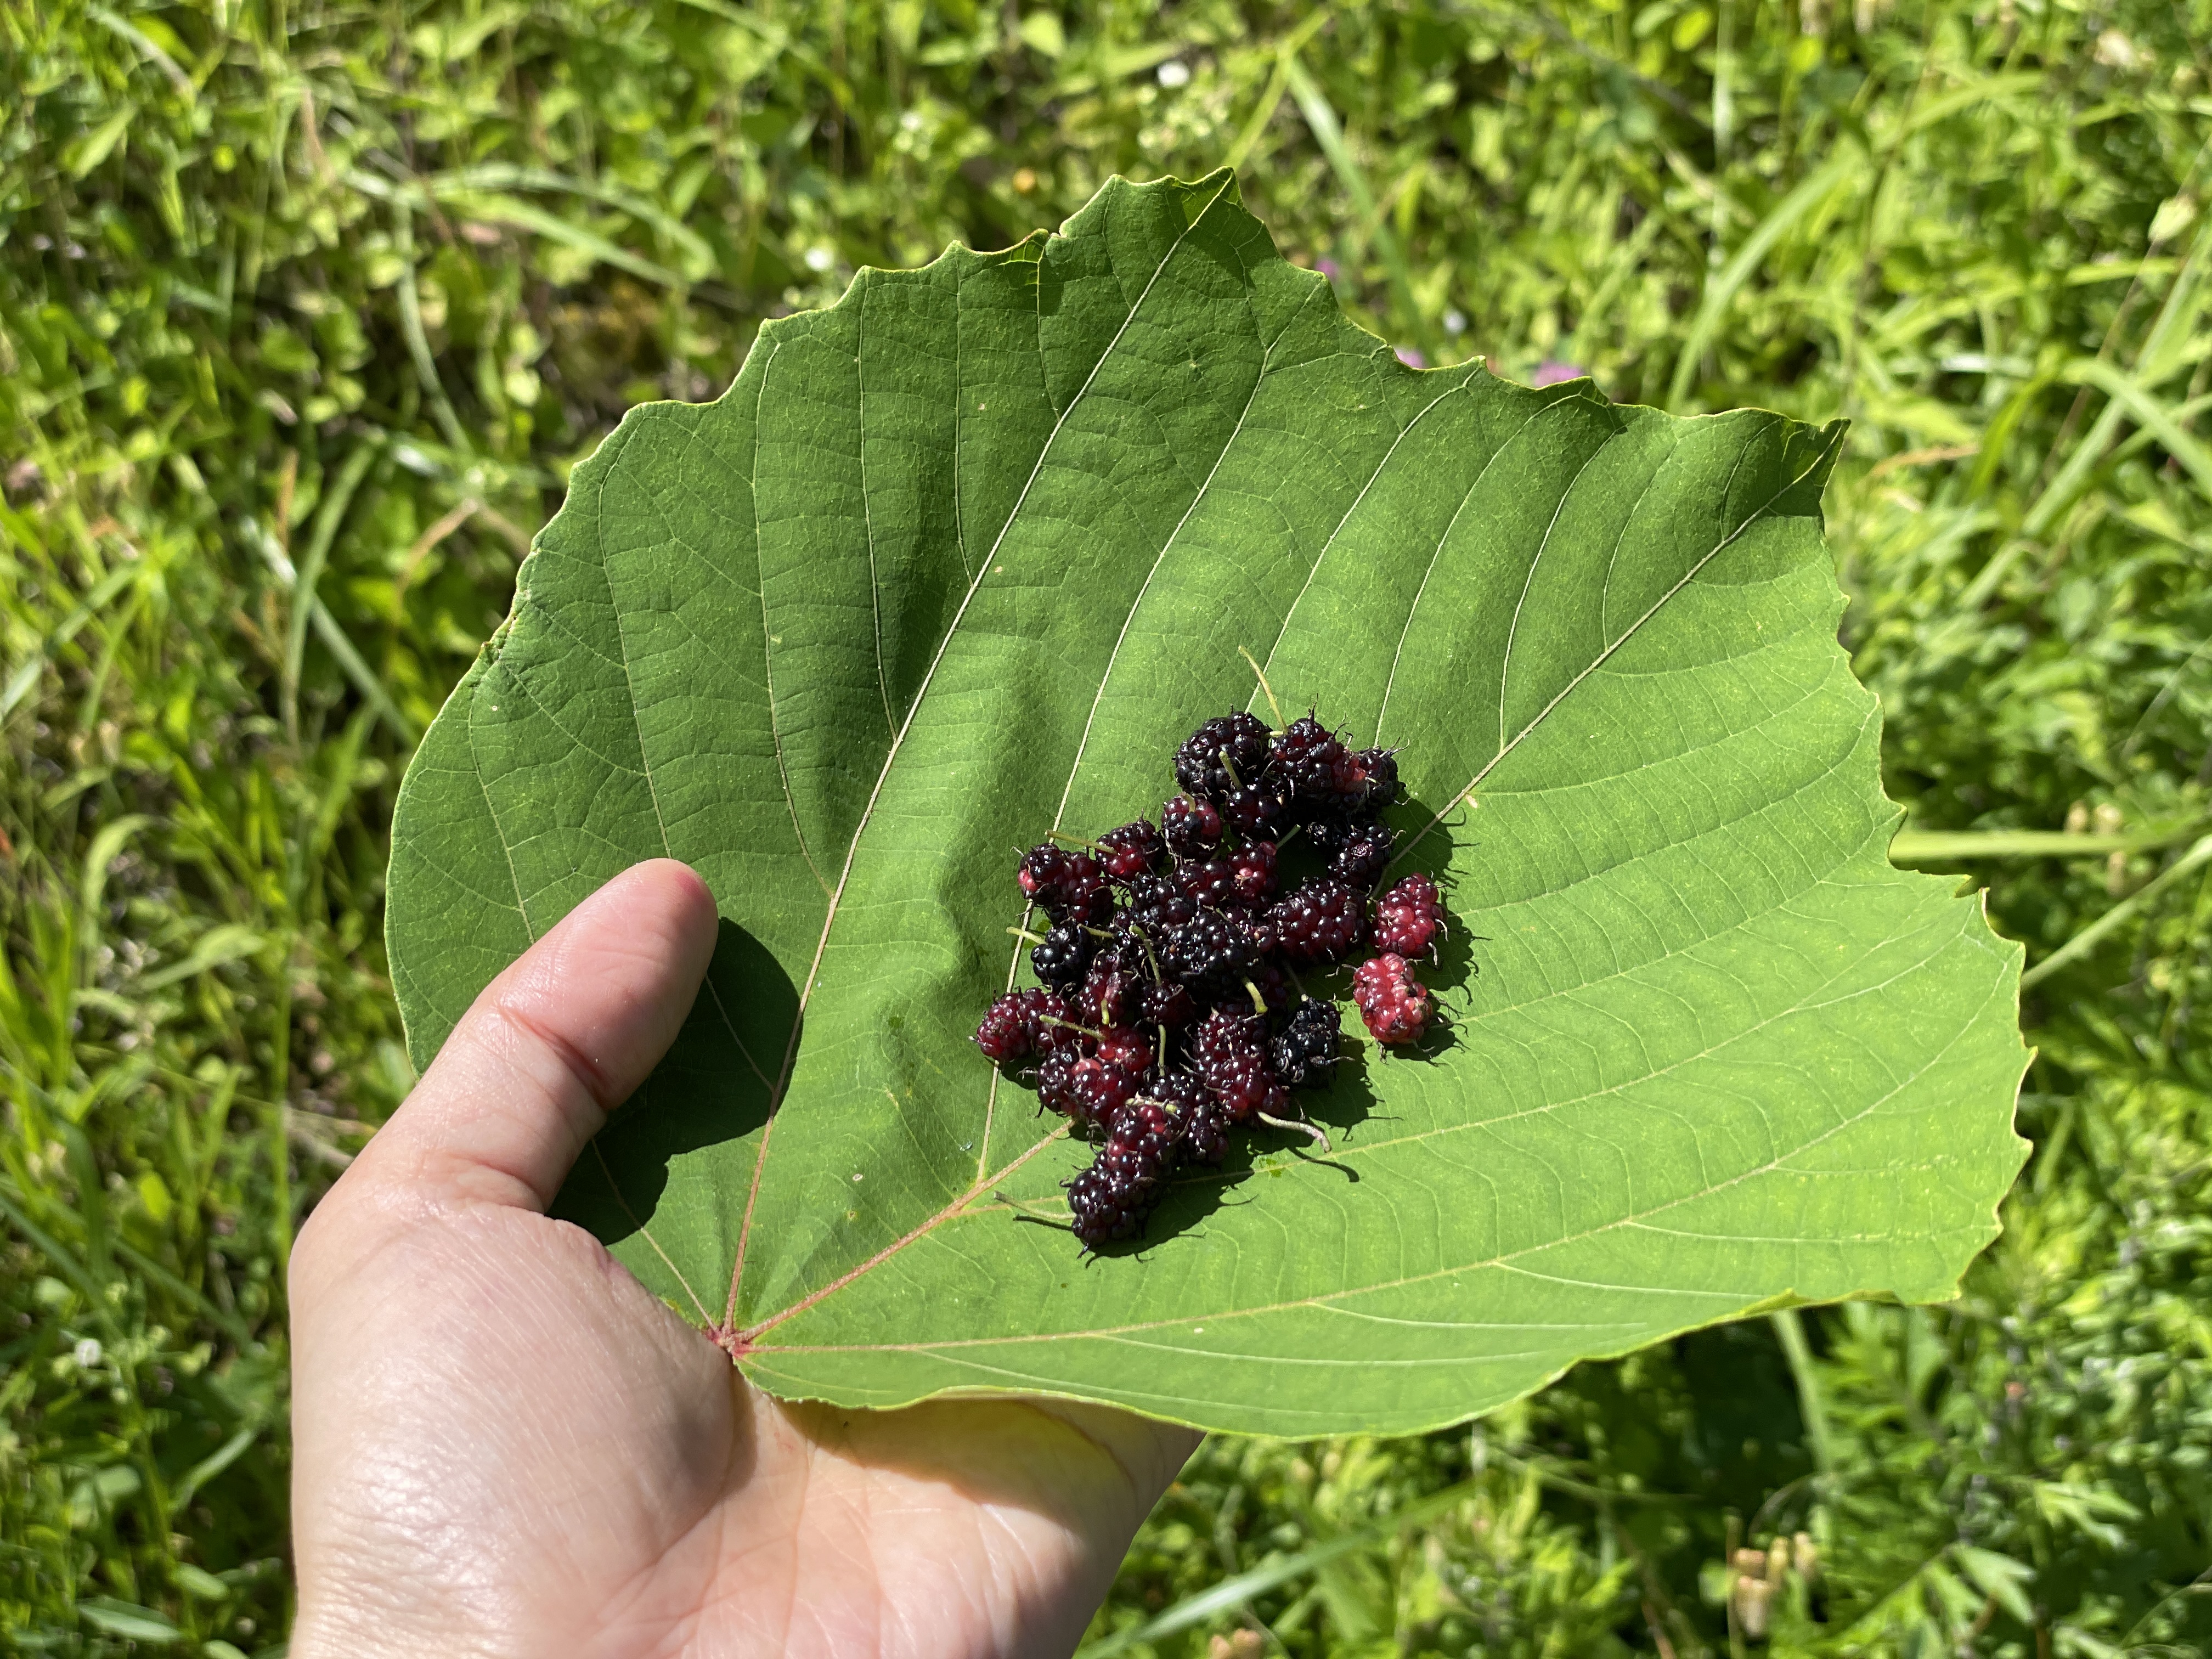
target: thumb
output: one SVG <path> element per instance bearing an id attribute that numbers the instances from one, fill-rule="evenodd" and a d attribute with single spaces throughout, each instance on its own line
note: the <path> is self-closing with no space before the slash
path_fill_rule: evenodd
<path id="1" fill-rule="evenodd" d="M 610 881 L 565 917 L 487 987 L 454 1029 L 422 1079 L 324 1200 L 443 1208 L 488 1204 L 544 1211 L 607 1112 L 634 1091 L 672 1042 L 693 1002 L 715 945 L 714 897 L 696 872 L 672 859 L 641 863 Z"/>

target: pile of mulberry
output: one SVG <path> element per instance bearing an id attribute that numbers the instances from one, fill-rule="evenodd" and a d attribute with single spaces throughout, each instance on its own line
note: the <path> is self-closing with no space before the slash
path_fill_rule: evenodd
<path id="1" fill-rule="evenodd" d="M 1434 881 L 1414 872 L 1379 894 L 1395 837 L 1382 815 L 1402 797 L 1394 751 L 1353 749 L 1310 714 L 1275 732 L 1249 712 L 1205 721 L 1175 752 L 1171 768 L 1182 789 L 1152 821 L 1139 818 L 1090 841 L 1036 846 L 1021 859 L 1017 881 L 1031 909 L 1029 960 L 1040 987 L 1013 991 L 993 1004 L 975 1034 L 986 1060 L 1036 1086 L 1041 1108 L 1059 1113 L 1098 1148 L 1094 1161 L 1066 1186 L 1074 1232 L 1091 1250 L 1137 1236 L 1180 1164 L 1221 1163 L 1238 1130 L 1262 1127 L 1298 1131 L 1328 1144 L 1293 1103 L 1293 1091 L 1326 1087 L 1340 1057 L 1340 1007 L 1300 981 L 1375 951 L 1352 974 L 1352 997 L 1371 1037 L 1395 1048 L 1416 1044 L 1434 1022 L 1433 1002 L 1408 963 L 1432 955 L 1446 920 Z"/>

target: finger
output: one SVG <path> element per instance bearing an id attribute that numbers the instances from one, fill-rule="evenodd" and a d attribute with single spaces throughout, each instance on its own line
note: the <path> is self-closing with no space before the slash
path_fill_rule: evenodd
<path id="1" fill-rule="evenodd" d="M 657 860 L 631 867 L 585 900 L 486 988 L 453 1030 L 420 1083 L 338 1184 L 432 1204 L 481 1203 L 544 1210 L 605 1115 L 636 1089 L 673 1040 L 693 1002 L 714 946 L 716 915 L 713 897 L 696 873 L 674 860 Z"/>

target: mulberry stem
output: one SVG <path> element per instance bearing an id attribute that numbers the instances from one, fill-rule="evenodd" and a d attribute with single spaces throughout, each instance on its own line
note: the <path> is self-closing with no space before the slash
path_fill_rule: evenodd
<path id="1" fill-rule="evenodd" d="M 1317 1126 L 1309 1121 L 1283 1119 L 1264 1112 L 1255 1113 L 1255 1120 L 1271 1127 L 1306 1135 L 1316 1142 L 1324 1152 L 1333 1152 L 1333 1146 L 1325 1133 Z"/>
<path id="2" fill-rule="evenodd" d="M 1285 727 L 1279 704 L 1262 668 L 1249 650 L 1240 645 L 1238 650 L 1253 669 L 1274 718 L 1275 727 L 1279 732 Z"/>
<path id="3" fill-rule="evenodd" d="M 1040 1023 L 1074 1031 L 1097 1041 L 1103 1041 L 1103 1033 L 1099 1030 L 1075 1022 L 1046 1015 L 1039 1017 Z"/>

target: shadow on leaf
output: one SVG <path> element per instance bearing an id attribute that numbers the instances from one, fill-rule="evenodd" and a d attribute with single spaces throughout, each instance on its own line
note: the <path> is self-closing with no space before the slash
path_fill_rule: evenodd
<path id="1" fill-rule="evenodd" d="M 720 921 L 708 975 L 673 1044 L 643 1085 L 617 1109 L 580 1157 L 549 1212 L 583 1227 L 611 1248 L 640 1233 L 659 1204 L 673 1162 L 686 1154 L 742 1140 L 763 1128 L 771 1111 L 773 1086 L 799 1013 L 799 991 L 772 954 L 746 930 L 726 918 Z"/>

